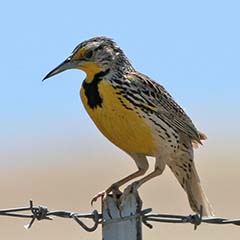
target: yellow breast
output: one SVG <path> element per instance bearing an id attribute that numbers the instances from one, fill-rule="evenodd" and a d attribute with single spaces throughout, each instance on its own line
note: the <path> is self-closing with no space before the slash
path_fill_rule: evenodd
<path id="1" fill-rule="evenodd" d="M 156 151 L 156 146 L 154 138 L 151 129 L 147 123 L 143 118 L 139 117 L 135 110 L 133 105 L 120 95 L 116 95 L 116 91 L 109 82 L 103 80 L 98 83 L 98 91 L 100 96 L 102 100 L 101 105 L 93 108 L 88 105 L 88 100 L 84 89 L 82 86 L 80 93 L 82 101 L 86 110 L 96 125 L 103 135 L 107 137 L 110 141 L 123 150 L 129 153 L 142 153 L 149 156 L 153 155 Z"/>

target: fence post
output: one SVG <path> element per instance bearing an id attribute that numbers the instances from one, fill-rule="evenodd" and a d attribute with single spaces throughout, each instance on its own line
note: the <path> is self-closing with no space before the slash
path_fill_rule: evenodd
<path id="1" fill-rule="evenodd" d="M 120 203 L 120 199 L 114 199 L 112 195 L 109 195 L 103 200 L 102 209 L 103 216 L 102 237 L 103 240 L 142 240 L 142 224 L 140 215 L 142 206 L 142 202 L 139 196 L 137 191 L 133 190 L 133 192 L 130 192 L 124 200 Z"/>

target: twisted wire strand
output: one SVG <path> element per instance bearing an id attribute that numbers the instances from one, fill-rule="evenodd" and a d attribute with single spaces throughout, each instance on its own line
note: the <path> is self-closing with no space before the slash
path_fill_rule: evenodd
<path id="1" fill-rule="evenodd" d="M 34 207 L 32 199 L 30 201 L 30 205 L 27 207 L 4 209 L 0 210 L 0 216 L 16 217 L 21 218 L 29 218 L 31 219 L 29 224 L 25 225 L 26 230 L 27 229 L 31 228 L 35 220 L 53 220 L 53 217 L 68 218 L 73 219 L 77 223 L 85 230 L 89 232 L 95 231 L 100 224 L 111 224 L 118 223 L 124 221 L 130 221 L 135 218 L 139 218 L 147 227 L 151 228 L 154 226 L 149 222 L 175 223 L 190 223 L 194 225 L 195 231 L 201 223 L 214 224 L 232 224 L 240 226 L 240 219 L 231 219 L 216 217 L 212 217 L 208 218 L 206 217 L 202 217 L 202 209 L 199 214 L 184 216 L 185 215 L 161 214 L 151 213 L 152 209 L 150 208 L 142 210 L 141 212 L 134 215 L 126 216 L 113 219 L 105 220 L 103 219 L 103 215 L 96 210 L 91 213 L 82 214 L 69 211 L 60 210 L 54 211 L 49 211 L 47 207 L 43 206 Z M 93 222 L 93 226 L 89 227 L 81 219 L 91 219 Z M 27 211 L 31 213 L 22 213 Z"/>

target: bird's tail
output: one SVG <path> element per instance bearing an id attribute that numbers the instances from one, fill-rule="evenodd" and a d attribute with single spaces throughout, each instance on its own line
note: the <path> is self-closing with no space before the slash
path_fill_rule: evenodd
<path id="1" fill-rule="evenodd" d="M 200 210 L 202 206 L 202 212 L 203 216 L 209 216 L 207 217 L 214 216 L 214 214 L 211 205 L 208 200 L 206 195 L 201 185 L 200 180 L 194 165 L 193 164 L 192 171 L 191 179 L 188 181 L 187 181 L 184 188 L 187 194 L 190 205 L 193 210 L 194 211 L 200 213 Z"/>
<path id="2" fill-rule="evenodd" d="M 188 147 L 184 143 L 183 148 L 179 148 L 172 160 L 167 163 L 170 168 L 183 188 L 187 194 L 190 205 L 193 211 L 199 214 L 202 206 L 202 212 L 203 216 L 214 216 L 212 208 L 201 185 L 199 177 L 196 170 L 195 165 L 193 161 L 193 152 L 192 147 L 189 143 Z"/>

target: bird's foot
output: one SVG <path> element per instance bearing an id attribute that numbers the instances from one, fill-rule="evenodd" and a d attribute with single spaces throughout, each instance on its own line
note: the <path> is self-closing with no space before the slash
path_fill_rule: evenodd
<path id="1" fill-rule="evenodd" d="M 122 195 L 122 193 L 119 189 L 119 187 L 114 184 L 110 186 L 107 190 L 100 192 L 95 195 L 91 201 L 91 206 L 93 206 L 94 202 L 96 202 L 100 197 L 102 202 L 104 198 L 106 198 L 109 193 L 112 192 L 112 195 L 115 201 L 117 199 Z"/>
<path id="2" fill-rule="evenodd" d="M 98 193 L 92 198 L 91 202 L 91 206 L 93 206 L 94 202 L 95 203 L 100 197 L 102 202 L 103 200 L 107 195 L 107 192 L 106 191 L 102 191 Z"/>

